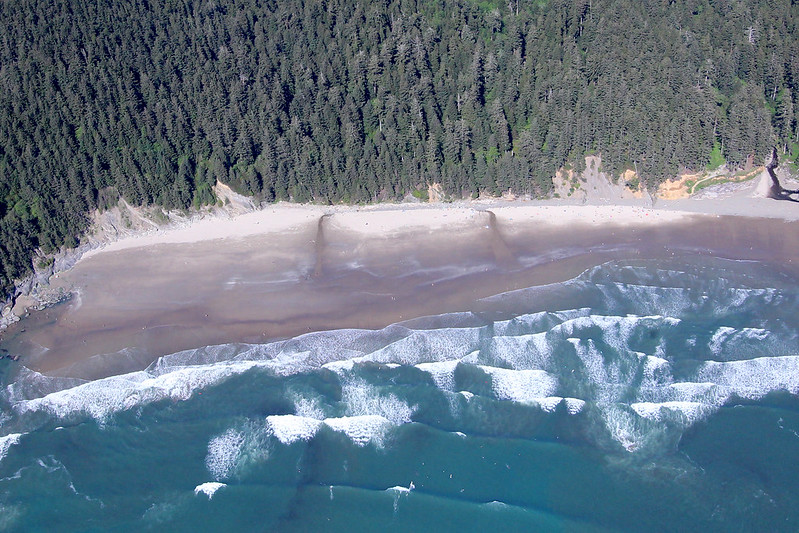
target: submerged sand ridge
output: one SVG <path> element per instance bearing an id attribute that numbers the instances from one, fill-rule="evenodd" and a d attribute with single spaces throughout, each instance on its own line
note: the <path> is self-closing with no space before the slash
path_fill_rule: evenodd
<path id="1" fill-rule="evenodd" d="M 786 221 L 730 217 L 703 216 L 631 206 L 454 205 L 435 208 L 417 207 L 338 208 L 279 206 L 227 220 L 212 220 L 174 231 L 122 240 L 89 255 L 52 283 L 76 293 L 70 303 L 39 313 L 9 329 L 2 342 L 5 348 L 22 354 L 26 365 L 45 372 L 94 377 L 140 368 L 162 355 L 184 349 L 229 342 L 262 342 L 319 330 L 353 327 L 374 328 L 421 316 L 453 311 L 502 312 L 480 300 L 503 291 L 569 279 L 590 267 L 615 258 L 667 257 L 675 253 L 699 253 L 735 258 L 777 261 L 791 268 L 799 248 L 799 236 Z"/>

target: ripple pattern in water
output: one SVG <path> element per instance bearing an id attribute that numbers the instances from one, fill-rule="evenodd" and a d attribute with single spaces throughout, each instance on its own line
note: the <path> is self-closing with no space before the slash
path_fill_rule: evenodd
<path id="1" fill-rule="evenodd" d="M 268 344 L 211 346 L 165 356 L 142 371 L 90 382 L 50 378 L 25 370 L 9 380 L 0 396 L 0 530 L 91 527 L 129 529 L 252 529 L 303 530 L 404 529 L 426 523 L 430 529 L 539 528 L 550 530 L 646 530 L 667 523 L 683 527 L 796 529 L 799 444 L 799 302 L 796 282 L 761 264 L 695 258 L 657 264 L 647 261 L 604 264 L 569 282 L 497 295 L 486 302 L 514 313 L 499 320 L 462 312 L 420 319 L 376 331 L 339 329 Z"/>

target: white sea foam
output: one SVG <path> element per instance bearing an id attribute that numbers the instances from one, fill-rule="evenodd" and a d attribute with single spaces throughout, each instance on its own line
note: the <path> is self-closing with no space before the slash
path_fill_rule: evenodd
<path id="1" fill-rule="evenodd" d="M 415 410 L 390 384 L 384 388 L 356 378 L 370 360 L 391 367 L 409 364 L 430 375 L 435 383 L 459 409 L 466 404 L 456 394 L 455 371 L 459 363 L 477 365 L 491 377 L 495 398 L 536 405 L 546 411 L 555 411 L 562 403 L 571 414 L 582 412 L 587 401 L 596 406 L 614 438 L 631 451 L 640 447 L 658 420 L 681 420 L 690 424 L 725 403 L 733 394 L 756 399 L 777 388 L 799 394 L 799 359 L 795 357 L 767 357 L 725 363 L 728 354 L 740 358 L 739 346 L 762 348 L 763 341 L 772 347 L 781 329 L 719 327 L 709 340 L 701 334 L 683 344 L 666 342 L 680 321 L 657 313 L 678 316 L 687 309 L 712 311 L 686 288 L 645 286 L 661 275 L 678 280 L 686 273 L 663 271 L 655 275 L 647 270 L 624 272 L 624 279 L 642 277 L 639 284 L 615 283 L 600 270 L 586 276 L 585 287 L 591 290 L 591 299 L 600 296 L 592 287 L 598 282 L 608 301 L 603 303 L 613 315 L 600 315 L 602 304 L 595 310 L 585 307 L 552 313 L 534 313 L 495 323 L 492 327 L 447 327 L 413 330 L 410 325 L 397 325 L 381 331 L 345 330 L 317 333 L 265 345 L 221 345 L 166 356 L 144 371 L 84 384 L 58 382 L 59 391 L 41 388 L 45 396 L 31 399 L 38 386 L 6 389 L 15 413 L 46 412 L 62 417 L 77 413 L 104 420 L 109 414 L 163 399 L 186 400 L 199 388 L 207 387 L 257 367 L 281 377 L 324 367 L 338 374 L 342 389 L 341 404 L 306 397 L 289 387 L 287 396 L 294 401 L 294 415 L 269 416 L 259 429 L 285 444 L 313 438 L 322 424 L 351 436 L 356 443 L 381 442 L 386 428 L 410 422 Z M 207 465 L 216 480 L 231 476 L 252 443 L 253 450 L 262 444 L 246 430 L 232 429 L 210 440 Z M 692 381 L 676 382 L 670 362 L 682 356 L 673 349 L 688 346 L 691 352 L 703 349 L 697 338 L 707 342 L 709 351 L 722 361 L 705 362 L 691 375 L 677 377 Z M 774 298 L 768 291 L 732 290 L 722 282 L 714 291 L 723 292 L 720 305 L 711 312 L 753 303 L 752 298 Z M 7 437 L 0 438 L 0 460 L 14 442 Z M 648 331 L 656 329 L 661 342 L 650 339 Z M 439 320 L 434 325 L 473 322 Z M 459 391 L 467 401 L 474 396 L 470 391 Z M 586 399 L 560 397 L 568 392 Z M 759 353 L 779 353 L 763 348 Z M 572 346 L 579 362 L 571 355 Z"/>
<path id="2" fill-rule="evenodd" d="M 676 382 L 669 385 L 668 389 L 683 398 L 697 398 L 706 396 L 711 389 L 716 386 L 714 383 L 706 382 L 699 383 L 697 382 Z"/>
<path id="3" fill-rule="evenodd" d="M 545 311 L 521 315 L 505 321 L 498 321 L 494 323 L 494 336 L 500 337 L 503 336 L 522 336 L 545 332 L 551 329 L 556 325 L 581 316 L 587 316 L 591 314 L 590 308 L 579 308 L 554 312 L 549 312 Z"/>
<path id="4" fill-rule="evenodd" d="M 659 401 L 694 402 L 702 403 L 715 408 L 722 406 L 731 396 L 731 391 L 726 387 L 717 385 L 713 383 L 680 382 L 672 384 L 661 390 Z"/>
<path id="5" fill-rule="evenodd" d="M 652 394 L 673 382 L 670 364 L 664 358 L 644 354 L 627 348 L 618 350 L 615 354 L 603 354 L 594 339 L 567 338 L 574 348 L 575 353 L 582 363 L 582 371 L 587 378 L 587 382 L 593 386 L 594 392 L 592 400 L 601 405 L 608 405 L 621 400 L 627 392 L 628 387 L 634 384 L 640 378 L 639 388 L 645 393 Z"/>
<path id="6" fill-rule="evenodd" d="M 576 398 L 567 398 L 569 397 L 563 399 L 569 413 L 573 415 L 580 413 L 584 408 L 586 404 L 584 400 Z"/>
<path id="7" fill-rule="evenodd" d="M 708 346 L 711 351 L 717 358 L 720 353 L 723 344 L 726 340 L 730 336 L 735 333 L 736 329 L 729 327 L 719 327 L 714 333 Z"/>
<path id="8" fill-rule="evenodd" d="M 82 413 L 102 421 L 113 413 L 164 399 L 187 400 L 199 389 L 215 385 L 231 377 L 248 371 L 256 367 L 269 370 L 280 376 L 288 376 L 314 367 L 311 351 L 280 351 L 274 359 L 261 360 L 257 348 L 231 350 L 222 350 L 229 355 L 254 357 L 253 361 L 249 359 L 217 362 L 205 365 L 171 366 L 162 360 L 143 371 L 135 372 L 84 383 L 50 393 L 42 397 L 20 400 L 14 403 L 14 410 L 19 414 L 30 412 L 47 412 L 60 418 Z M 323 366 L 339 373 L 351 371 L 355 360 L 347 359 L 328 363 Z M 169 355 L 173 363 L 181 362 L 190 355 L 176 358 Z"/>
<path id="9" fill-rule="evenodd" d="M 267 361 L 259 362 L 259 366 L 271 369 L 276 375 L 284 377 L 291 376 L 312 368 L 316 366 L 313 357 L 314 353 L 310 351 L 290 352 L 281 351 L 275 358 Z"/>
<path id="10" fill-rule="evenodd" d="M 386 489 L 386 491 L 390 491 L 402 493 L 408 493 L 415 489 L 415 485 L 411 481 L 408 487 L 401 486 L 397 486 L 391 487 Z"/>
<path id="11" fill-rule="evenodd" d="M 560 396 L 548 396 L 545 398 L 536 398 L 535 402 L 540 407 L 542 411 L 546 411 L 548 413 L 553 413 L 558 407 L 563 400 Z"/>
<path id="12" fill-rule="evenodd" d="M 707 418 L 734 395 L 754 400 L 762 398 L 771 391 L 784 390 L 794 394 L 799 393 L 799 356 L 777 356 L 725 362 L 709 361 L 700 365 L 692 376 L 696 381 L 650 383 L 648 388 L 643 382 L 638 394 L 638 399 L 630 404 L 631 410 L 641 418 L 657 422 L 668 420 L 679 422 L 687 426 Z M 599 407 L 613 436 L 629 450 L 634 451 L 644 438 L 640 428 L 619 408 L 600 403 Z M 750 339 L 765 339 L 764 330 L 754 329 L 736 330 L 720 328 L 716 333 L 716 343 L 723 343 L 742 335 Z M 653 363 L 654 368 L 660 368 L 666 365 Z"/>
<path id="13" fill-rule="evenodd" d="M 719 327 L 714 333 L 708 345 L 708 347 L 713 354 L 714 358 L 724 360 L 728 358 L 731 352 L 737 359 L 744 355 L 761 354 L 768 351 L 767 344 L 771 344 L 770 332 L 761 328 L 742 328 L 738 329 L 729 327 Z"/>
<path id="14" fill-rule="evenodd" d="M 321 424 L 321 421 L 311 418 L 293 415 L 271 415 L 266 418 L 268 430 L 274 436 L 282 443 L 287 445 L 299 441 L 307 441 L 314 437 Z"/>
<path id="15" fill-rule="evenodd" d="M 15 403 L 14 408 L 20 415 L 29 412 L 47 412 L 59 418 L 65 418 L 71 415 L 82 413 L 101 421 L 113 413 L 164 399 L 185 400 L 191 397 L 196 390 L 217 384 L 233 376 L 247 371 L 255 366 L 259 366 L 257 362 L 245 361 L 230 363 L 222 363 L 204 366 L 178 367 L 160 375 L 152 375 L 145 370 L 84 383 L 75 387 L 55 392 L 42 397 Z"/>
<path id="16" fill-rule="evenodd" d="M 667 415 L 663 412 L 676 412 L 681 414 L 684 418 L 685 423 L 689 425 L 703 419 L 711 413 L 713 408 L 706 404 L 698 402 L 678 401 L 672 401 L 659 403 L 645 402 L 633 403 L 629 406 L 640 416 L 651 420 L 662 421 Z M 673 420 L 673 415 L 667 417 Z"/>
<path id="17" fill-rule="evenodd" d="M 551 360 L 553 343 L 548 340 L 546 332 L 508 337 L 504 336 L 491 338 L 490 352 L 498 361 L 506 363 L 516 369 L 534 369 L 551 370 Z"/>
<path id="18" fill-rule="evenodd" d="M 602 292 L 609 304 L 617 302 L 622 305 L 628 302 L 635 302 L 636 307 L 641 313 L 650 314 L 660 313 L 670 316 L 681 316 L 695 305 L 688 291 L 681 287 L 654 287 L 650 285 L 645 285 L 621 283 L 614 283 L 610 284 L 599 284 L 598 287 Z"/>
<path id="19" fill-rule="evenodd" d="M 408 487 L 399 486 L 389 487 L 386 491 L 394 494 L 393 509 L 395 516 L 398 510 L 399 501 L 400 497 L 407 497 L 410 493 L 415 487 L 412 481 Z"/>
<path id="20" fill-rule="evenodd" d="M 227 486 L 226 484 L 218 482 L 207 482 L 196 486 L 194 490 L 194 494 L 197 495 L 201 493 L 207 496 L 209 500 L 213 498 L 214 494 L 220 489 Z"/>
<path id="21" fill-rule="evenodd" d="M 318 398 L 307 398 L 297 394 L 293 394 L 295 409 L 295 413 L 297 416 L 319 420 L 321 420 L 327 417 L 325 406 L 320 402 Z"/>
<path id="22" fill-rule="evenodd" d="M 558 396 L 550 396 L 543 398 L 538 398 L 534 401 L 546 412 L 554 412 L 561 403 L 565 406 L 569 414 L 575 415 L 582 411 L 586 402 L 583 400 L 575 398 L 566 398 Z"/>
<path id="23" fill-rule="evenodd" d="M 594 399 L 597 403 L 606 404 L 614 402 L 618 396 L 618 386 L 621 376 L 618 361 L 613 361 L 606 363 L 604 358 L 593 339 L 584 340 L 575 338 L 566 339 L 574 346 L 575 352 L 583 364 L 583 369 L 590 383 L 596 386 L 596 395 Z"/>
<path id="24" fill-rule="evenodd" d="M 25 367 L 20 367 L 19 372 L 13 383 L 9 384 L 5 389 L 5 398 L 10 404 L 14 404 L 80 385 L 87 381 L 81 379 L 46 376 Z"/>
<path id="25" fill-rule="evenodd" d="M 364 360 L 386 363 L 397 363 L 409 366 L 425 362 L 444 361 L 458 359 L 479 347 L 481 328 L 439 328 L 441 329 L 414 331 L 409 335 L 400 339 L 364 356 Z"/>
<path id="26" fill-rule="evenodd" d="M 661 357 L 651 356 L 643 356 L 643 377 L 645 381 L 641 386 L 660 386 L 668 384 L 673 381 L 669 362 L 665 359 Z"/>
<path id="27" fill-rule="evenodd" d="M 357 446 L 364 446 L 370 442 L 382 447 L 384 437 L 386 433 L 393 425 L 389 420 L 381 416 L 375 415 L 363 415 L 324 419 L 323 423 L 335 431 L 343 433 L 353 441 Z"/>
<path id="28" fill-rule="evenodd" d="M 476 365 L 480 363 L 480 350 L 474 350 L 466 355 L 460 359 L 460 362 L 466 364 L 472 364 Z"/>
<path id="29" fill-rule="evenodd" d="M 310 354 L 317 366 L 330 361 L 332 356 L 335 360 L 346 358 L 351 358 L 364 353 L 358 346 L 375 333 L 369 330 L 353 329 L 336 330 L 317 332 L 305 334 L 286 341 L 281 346 L 281 352 L 290 355 L 301 352 Z M 342 355 L 349 353 L 349 357 Z"/>
<path id="30" fill-rule="evenodd" d="M 629 452 L 635 452 L 639 447 L 643 440 L 643 435 L 636 423 L 634 416 L 621 407 L 613 405 L 603 408 L 603 418 L 612 438 L 618 442 Z"/>
<path id="31" fill-rule="evenodd" d="M 455 382 L 454 377 L 454 373 L 459 361 L 454 359 L 453 361 L 446 361 L 426 363 L 421 363 L 414 366 L 419 369 L 429 374 L 432 378 L 438 388 L 448 391 L 453 391 Z"/>
<path id="32" fill-rule="evenodd" d="M 511 507 L 507 503 L 497 500 L 493 500 L 483 504 L 484 507 L 498 511 L 504 511 Z"/>
<path id="33" fill-rule="evenodd" d="M 375 387 L 360 379 L 354 379 L 342 385 L 342 400 L 346 405 L 347 414 L 355 417 L 367 415 L 377 415 L 395 424 L 409 423 L 415 409 L 393 394 L 383 394 Z"/>
<path id="34" fill-rule="evenodd" d="M 763 357 L 740 361 L 722 362 L 704 362 L 696 373 L 697 380 L 712 382 L 719 386 L 726 387 L 730 392 L 744 398 L 753 399 L 760 399 L 771 391 L 782 390 L 795 394 L 799 393 L 799 356 L 783 356 L 779 357 Z"/>
<path id="35" fill-rule="evenodd" d="M 206 460 L 206 467 L 213 477 L 218 481 L 234 478 L 244 473 L 253 465 L 268 461 L 273 442 L 271 438 L 273 434 L 265 419 L 263 420 L 247 420 L 213 438 L 209 442 Z"/>
<path id="36" fill-rule="evenodd" d="M 725 314 L 728 312 L 736 310 L 744 306 L 749 299 L 761 298 L 765 297 L 767 301 L 773 297 L 775 290 L 771 289 L 732 288 L 725 291 L 726 299 L 721 302 L 717 302 L 715 309 L 717 314 Z"/>
<path id="37" fill-rule="evenodd" d="M 799 393 L 799 356 L 778 356 L 726 362 L 708 361 L 699 366 L 693 377 L 697 381 L 669 382 L 663 380 L 647 383 L 646 378 L 637 394 L 637 400 L 629 404 L 632 412 L 643 419 L 659 422 L 667 420 L 688 426 L 708 417 L 733 396 L 757 400 L 774 390 L 784 390 L 794 394 Z M 604 400 L 598 399 L 597 404 L 612 436 L 630 451 L 635 451 L 645 439 L 646 430 L 637 424 L 621 406 L 609 402 L 613 397 L 605 395 Z M 645 361 L 644 374 L 647 375 L 647 368 L 662 369 L 667 365 L 656 362 L 650 357 Z M 721 335 L 728 339 L 740 334 L 740 330 L 732 331 L 724 330 Z M 744 335 L 761 336 L 761 330 L 752 330 Z"/>
<path id="38" fill-rule="evenodd" d="M 499 400 L 508 400 L 523 403 L 530 403 L 551 395 L 557 388 L 558 383 L 557 378 L 542 370 L 513 370 L 494 367 L 480 366 L 479 368 L 491 376 L 493 393 Z"/>
<path id="39" fill-rule="evenodd" d="M 206 467 L 211 475 L 217 480 L 226 478 L 231 474 L 235 467 L 243 446 L 245 438 L 244 433 L 233 429 L 229 429 L 224 433 L 212 439 L 208 445 L 208 451 L 205 462 Z"/>
<path id="40" fill-rule="evenodd" d="M 493 332 L 495 337 L 508 336 L 517 336 L 541 331 L 550 328 L 551 324 L 545 324 L 545 317 L 549 316 L 549 312 L 543 311 L 542 312 L 520 315 L 509 320 L 497 321 L 493 323 Z"/>
<path id="41" fill-rule="evenodd" d="M 629 320 L 626 321 L 621 317 L 598 315 L 581 316 L 566 321 L 552 328 L 551 332 L 559 337 L 568 339 L 575 338 L 580 338 L 580 332 L 595 328 L 601 331 L 603 339 L 611 346 L 616 348 L 623 344 L 627 338 L 632 325 Z"/>
<path id="42" fill-rule="evenodd" d="M 338 374 L 342 374 L 346 373 L 351 372 L 354 366 L 354 360 L 350 359 L 351 360 L 332 361 L 321 366 Z"/>
<path id="43" fill-rule="evenodd" d="M 152 363 L 146 370 L 153 375 L 158 375 L 170 372 L 176 368 L 201 365 L 208 365 L 216 363 L 231 361 L 243 355 L 247 359 L 260 359 L 251 355 L 262 345 L 253 345 L 232 343 L 228 344 L 206 346 L 195 349 L 185 350 L 161 357 Z M 263 351 L 274 347 L 274 345 L 263 345 Z"/>
<path id="44" fill-rule="evenodd" d="M 20 438 L 23 434 L 9 434 L 0 438 L 0 460 L 1 462 L 8 452 L 11 446 L 19 443 Z"/>
<path id="45" fill-rule="evenodd" d="M 558 396 L 549 396 L 551 397 L 541 398 L 537 399 L 537 402 L 544 411 L 549 412 L 554 412 L 559 404 L 563 401 L 563 398 Z"/>

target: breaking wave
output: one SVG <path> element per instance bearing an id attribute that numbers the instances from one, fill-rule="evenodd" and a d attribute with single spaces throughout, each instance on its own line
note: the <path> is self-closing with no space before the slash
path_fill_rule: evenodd
<path id="1" fill-rule="evenodd" d="M 19 442 L 21 434 L 10 434 L 0 438 L 0 462 L 5 457 L 11 447 Z"/>
<path id="2" fill-rule="evenodd" d="M 2 428 L 6 436 L 0 438 L 0 460 L 25 431 L 93 419 L 101 423 L 159 402 L 181 403 L 195 401 L 199 392 L 215 390 L 232 381 L 244 379 L 280 384 L 286 407 L 251 422 L 248 428 L 229 429 L 212 438 L 208 446 L 206 468 L 217 481 L 233 477 L 244 455 L 267 454 L 270 437 L 283 446 L 314 439 L 323 428 L 347 436 L 356 446 L 383 445 L 388 430 L 414 422 L 436 425 L 424 415 L 432 398 L 450 403 L 452 420 L 440 423 L 452 432 L 461 428 L 458 418 L 471 412 L 457 407 L 470 398 L 512 405 L 554 416 L 561 411 L 601 422 L 593 441 L 604 446 L 620 446 L 632 452 L 654 445 L 665 424 L 672 431 L 682 431 L 735 399 L 759 399 L 776 390 L 799 394 L 799 335 L 792 320 L 799 308 L 795 286 L 776 275 L 759 273 L 756 266 L 714 259 L 690 267 L 639 262 L 612 263 L 593 268 L 567 283 L 520 290 L 494 296 L 485 301 L 516 312 L 509 318 L 494 321 L 480 314 L 458 313 L 414 320 L 377 331 L 349 329 L 316 333 L 267 344 L 231 344 L 184 351 L 160 358 L 145 370 L 88 382 L 43 376 L 27 370 L 4 389 L 0 400 L 12 413 Z"/>

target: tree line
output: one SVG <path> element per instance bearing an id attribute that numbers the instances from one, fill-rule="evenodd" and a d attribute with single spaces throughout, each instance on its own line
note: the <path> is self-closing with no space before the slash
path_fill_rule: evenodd
<path id="1" fill-rule="evenodd" d="M 78 243 L 92 210 L 114 205 L 121 196 L 132 204 L 187 208 L 215 202 L 212 187 L 217 179 L 262 201 L 368 202 L 398 199 L 435 181 L 455 197 L 506 192 L 547 196 L 558 168 L 583 165 L 585 154 L 601 153 L 605 171 L 615 175 L 634 166 L 648 188 L 679 172 L 721 162 L 740 167 L 772 146 L 797 154 L 798 8 L 791 0 L 430 0 L 158 0 L 8 0 L 0 3 L 0 290 L 8 294 L 14 280 L 30 272 L 36 249 L 48 252 Z"/>

